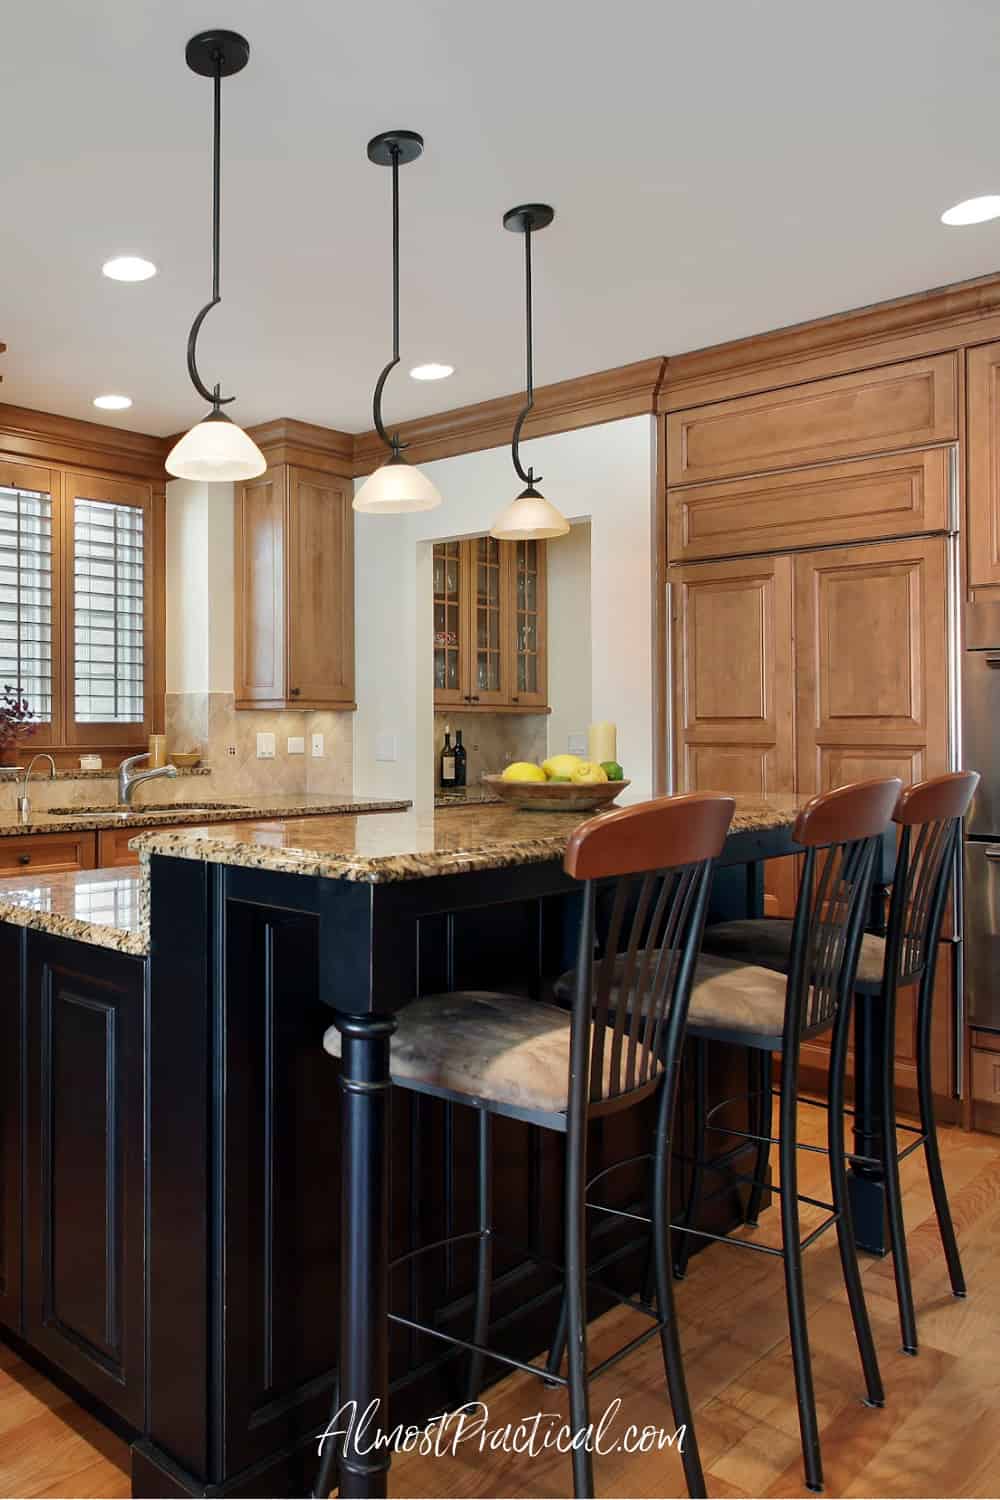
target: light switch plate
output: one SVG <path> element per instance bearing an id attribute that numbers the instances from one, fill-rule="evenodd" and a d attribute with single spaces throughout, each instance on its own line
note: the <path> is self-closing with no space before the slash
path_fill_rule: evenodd
<path id="1" fill-rule="evenodd" d="M 305 738 L 302 736 L 291 736 L 287 738 L 287 754 L 305 754 Z"/>
<path id="2" fill-rule="evenodd" d="M 311 737 L 311 753 L 312 757 L 317 758 L 323 757 L 325 753 L 324 746 L 324 735 L 320 732 L 314 732 Z"/>
<path id="3" fill-rule="evenodd" d="M 375 760 L 382 762 L 398 762 L 398 736 L 393 733 L 378 733 L 375 738 Z"/>
<path id="4" fill-rule="evenodd" d="M 258 733 L 256 737 L 256 753 L 258 759 L 275 759 L 276 747 L 275 733 Z"/>
<path id="5" fill-rule="evenodd" d="M 568 753 L 582 756 L 586 756 L 588 749 L 587 733 L 579 732 L 569 734 L 568 739 Z"/>

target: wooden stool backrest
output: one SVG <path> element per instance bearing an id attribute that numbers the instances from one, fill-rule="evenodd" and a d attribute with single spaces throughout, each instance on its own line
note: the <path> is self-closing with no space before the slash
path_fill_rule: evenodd
<path id="1" fill-rule="evenodd" d="M 785 1049 L 796 1049 L 801 1034 L 829 1025 L 842 1002 L 852 993 L 873 875 L 875 852 L 891 821 L 903 783 L 894 777 L 852 784 L 814 797 L 798 815 L 793 838 L 807 850 L 794 919 L 787 992 L 785 1027 Z"/>
<path id="2" fill-rule="evenodd" d="M 953 858 L 961 833 L 961 823 L 981 778 L 976 772 L 964 771 L 932 778 L 908 787 L 900 796 L 893 819 L 901 827 L 890 908 L 883 984 L 912 983 L 922 976 L 936 951 L 953 865 Z"/>
<path id="3" fill-rule="evenodd" d="M 676 1065 L 705 918 L 713 861 L 722 851 L 735 806 L 733 797 L 699 793 L 655 800 L 595 817 L 573 831 L 563 863 L 567 874 L 586 883 L 573 1004 L 569 1110 L 586 1112 L 587 1106 L 621 1100 L 656 1083 L 662 1064 L 671 1072 Z M 616 882 L 604 957 L 594 965 L 595 883 L 610 879 Z"/>

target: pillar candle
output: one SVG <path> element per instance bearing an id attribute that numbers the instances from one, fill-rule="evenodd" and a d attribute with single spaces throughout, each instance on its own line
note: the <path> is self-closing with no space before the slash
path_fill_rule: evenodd
<path id="1" fill-rule="evenodd" d="M 616 727 L 614 723 L 608 722 L 598 722 L 590 726 L 589 733 L 589 759 L 598 764 L 611 761 L 617 761 Z"/>

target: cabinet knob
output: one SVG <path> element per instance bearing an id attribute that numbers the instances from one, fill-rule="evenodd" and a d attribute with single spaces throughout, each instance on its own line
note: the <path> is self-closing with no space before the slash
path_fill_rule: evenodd
<path id="1" fill-rule="evenodd" d="M 21 865 L 28 865 L 31 861 L 31 855 L 28 853 L 21 853 L 18 857 L 18 863 Z"/>
<path id="2" fill-rule="evenodd" d="M 300 688 L 296 687 L 290 689 L 290 696 L 296 696 L 300 695 Z"/>
<path id="3" fill-rule="evenodd" d="M 512 696 L 512 703 L 519 703 L 519 697 L 517 696 Z"/>

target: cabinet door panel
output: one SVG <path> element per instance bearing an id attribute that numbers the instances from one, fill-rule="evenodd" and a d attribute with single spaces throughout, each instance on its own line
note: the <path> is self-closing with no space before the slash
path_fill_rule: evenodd
<path id="1" fill-rule="evenodd" d="M 466 595 L 469 569 L 463 559 L 467 544 L 456 540 L 434 544 L 432 561 L 434 632 L 433 659 L 435 705 L 444 707 L 464 703 L 469 690 L 467 653 L 468 649 Z"/>
<path id="2" fill-rule="evenodd" d="M 685 567 L 673 572 L 676 771 L 679 791 L 721 790 L 751 794 L 786 792 L 794 789 L 794 752 L 790 559 L 779 557 Z"/>
<path id="3" fill-rule="evenodd" d="M 948 766 L 947 542 L 944 537 L 864 546 L 803 555 L 795 559 L 797 708 L 800 792 L 824 791 L 848 781 L 883 775 L 900 775 L 906 782 L 944 772 Z"/>
<path id="4" fill-rule="evenodd" d="M 87 831 L 79 834 L 39 834 L 0 838 L 0 876 L 41 874 L 95 868 L 96 837 L 93 832 Z"/>
<path id="5" fill-rule="evenodd" d="M 948 523 L 948 478 L 950 449 L 938 447 L 920 452 L 894 455 L 676 489 L 668 492 L 669 555 L 673 561 L 754 553 L 812 545 L 858 541 L 945 529 Z"/>
<path id="6" fill-rule="evenodd" d="M 548 700 L 547 683 L 547 560 L 545 540 L 530 540 L 501 544 L 508 560 L 507 593 L 509 617 L 504 630 L 513 645 L 509 670 L 510 702 L 516 706 L 545 706 Z"/>
<path id="7" fill-rule="evenodd" d="M 141 961 L 32 933 L 28 934 L 29 1171 L 27 1189 L 27 1260 L 25 1270 L 25 1333 L 29 1342 L 137 1428 L 144 1420 L 144 1280 L 143 1049 L 144 965 Z"/>
<path id="8" fill-rule="evenodd" d="M 21 979 L 23 931 L 8 924 L 0 924 L 0 969 L 4 977 L 0 990 L 0 1322 L 19 1332 L 21 1321 L 22 1127 L 23 1085 L 22 1072 L 23 994 Z"/>
<path id="9" fill-rule="evenodd" d="M 287 568 L 289 594 L 288 639 L 288 697 L 295 706 L 311 708 L 354 703 L 354 673 L 353 513 L 350 484 L 345 480 L 294 467 L 289 472 L 288 501 Z"/>
<path id="10" fill-rule="evenodd" d="M 802 466 L 837 458 L 873 454 L 955 440 L 958 432 L 956 355 L 943 355 L 825 379 L 670 414 L 667 420 L 668 484 L 673 485 Z"/>
<path id="11" fill-rule="evenodd" d="M 491 536 L 475 537 L 463 544 L 468 557 L 467 620 L 468 660 L 469 664 L 468 699 L 472 704 L 498 706 L 509 703 L 510 688 L 509 679 L 510 658 L 503 644 L 505 626 L 508 622 L 507 558 L 500 542 Z"/>
<path id="12" fill-rule="evenodd" d="M 968 581 L 971 587 L 1000 585 L 1000 342 L 969 349 L 967 356 L 968 450 Z"/>
<path id="13" fill-rule="evenodd" d="M 239 487 L 236 498 L 235 568 L 236 585 L 235 651 L 236 707 L 275 706 L 283 702 L 286 693 L 285 656 L 284 526 L 286 470 L 279 466 Z"/>

